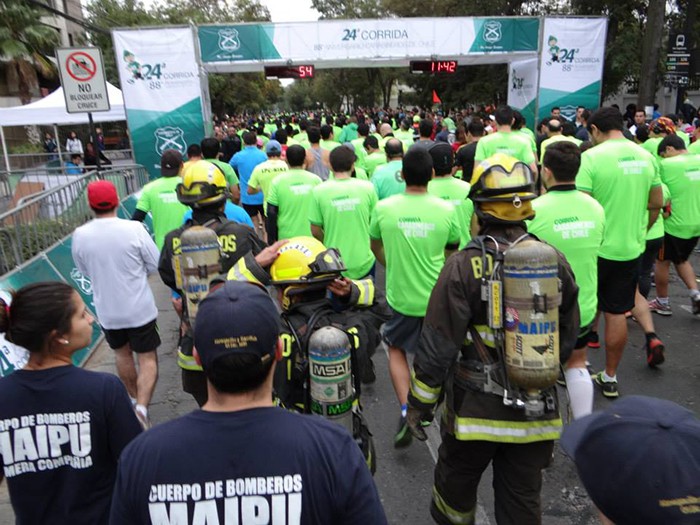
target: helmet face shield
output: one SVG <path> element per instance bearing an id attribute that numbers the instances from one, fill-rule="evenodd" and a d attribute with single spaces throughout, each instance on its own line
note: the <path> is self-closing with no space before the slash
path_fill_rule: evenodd
<path id="1" fill-rule="evenodd" d="M 206 203 L 207 200 L 221 196 L 225 194 L 225 188 L 221 188 L 207 182 L 196 181 L 190 183 L 189 187 L 187 187 L 182 183 L 178 184 L 176 188 L 177 197 L 180 202 L 184 204 Z"/>
<path id="2" fill-rule="evenodd" d="M 313 262 L 309 264 L 310 272 L 304 279 L 313 281 L 327 278 L 330 279 L 339 277 L 342 271 L 346 270 L 345 266 L 338 250 L 334 248 L 330 248 L 319 254 Z"/>
<path id="3" fill-rule="evenodd" d="M 499 201 L 512 201 L 515 195 L 524 200 L 535 198 L 534 190 L 536 183 L 533 172 L 525 163 L 503 155 L 496 155 L 483 161 L 475 175 L 469 197 L 476 202 Z"/>
<path id="4" fill-rule="evenodd" d="M 329 282 L 336 278 L 340 277 L 342 271 L 346 269 L 339 252 L 335 249 L 328 249 L 320 242 L 312 237 L 296 237 L 289 240 L 289 242 L 281 247 L 279 255 L 270 268 L 270 274 L 274 285 L 298 284 L 307 286 L 312 283 L 319 282 Z"/>

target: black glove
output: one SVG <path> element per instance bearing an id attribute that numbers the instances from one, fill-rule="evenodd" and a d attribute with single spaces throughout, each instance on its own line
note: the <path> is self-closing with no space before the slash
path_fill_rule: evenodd
<path id="1" fill-rule="evenodd" d="M 407 410 L 406 421 L 411 434 L 417 439 L 421 441 L 427 441 L 427 435 L 421 423 L 423 421 L 432 421 L 433 417 L 432 412 L 419 409 L 409 405 Z"/>

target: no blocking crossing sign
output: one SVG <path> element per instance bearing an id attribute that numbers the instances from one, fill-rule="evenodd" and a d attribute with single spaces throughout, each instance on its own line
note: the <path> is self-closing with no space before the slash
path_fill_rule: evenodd
<path id="1" fill-rule="evenodd" d="M 66 103 L 67 113 L 78 113 L 108 111 L 110 110 L 101 52 L 100 48 L 58 48 L 56 52 L 60 75 Z"/>

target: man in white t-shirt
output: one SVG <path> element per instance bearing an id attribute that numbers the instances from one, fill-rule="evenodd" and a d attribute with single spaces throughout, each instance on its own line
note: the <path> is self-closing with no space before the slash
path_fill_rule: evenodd
<path id="1" fill-rule="evenodd" d="M 112 182 L 102 180 L 91 182 L 87 189 L 89 205 L 97 217 L 74 231 L 72 245 L 72 255 L 78 269 L 91 279 L 96 313 L 108 344 L 115 352 L 117 373 L 125 385 L 134 405 L 137 416 L 145 428 L 150 426 L 147 409 L 153 394 L 158 375 L 157 349 L 161 342 L 156 323 L 158 312 L 153 294 L 147 280 L 149 274 L 157 271 L 159 252 L 153 240 L 139 222 L 118 218 L 115 212 L 120 200 Z M 138 372 L 133 355 L 134 351 L 138 357 Z"/>

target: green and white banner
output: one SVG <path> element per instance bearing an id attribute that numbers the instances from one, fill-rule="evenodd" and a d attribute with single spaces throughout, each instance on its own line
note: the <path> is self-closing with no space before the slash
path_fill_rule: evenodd
<path id="1" fill-rule="evenodd" d="M 540 19 L 532 17 L 504 18 L 419 18 L 372 20 L 338 20 L 298 23 L 267 23 L 199 26 L 198 31 L 202 62 L 211 71 L 242 71 L 261 70 L 264 63 L 312 63 L 319 67 L 353 67 L 369 61 L 388 65 L 407 62 L 410 58 L 447 57 L 457 58 L 470 55 L 499 54 L 533 54 L 537 52 Z"/>
<path id="2" fill-rule="evenodd" d="M 583 106 L 589 108 L 597 108 L 600 104 L 607 23 L 606 18 L 545 18 L 542 35 L 542 49 L 540 65 L 539 100 L 539 115 L 548 115 L 553 107 L 559 107 L 562 115 L 570 120 L 574 119 L 577 106 Z"/>
<path id="3" fill-rule="evenodd" d="M 509 106 L 521 112 L 525 118 L 527 127 L 534 130 L 537 95 L 538 69 L 538 61 L 536 57 L 517 61 L 514 61 L 509 64 L 509 82 L 507 102 Z"/>
<path id="4" fill-rule="evenodd" d="M 128 123 L 136 161 L 146 167 L 152 179 L 160 176 L 160 157 L 166 149 L 176 149 L 184 155 L 189 144 L 200 142 L 205 133 L 202 102 L 202 90 L 192 28 L 187 27 L 169 27 L 156 29 L 113 30 L 113 39 Z"/>

